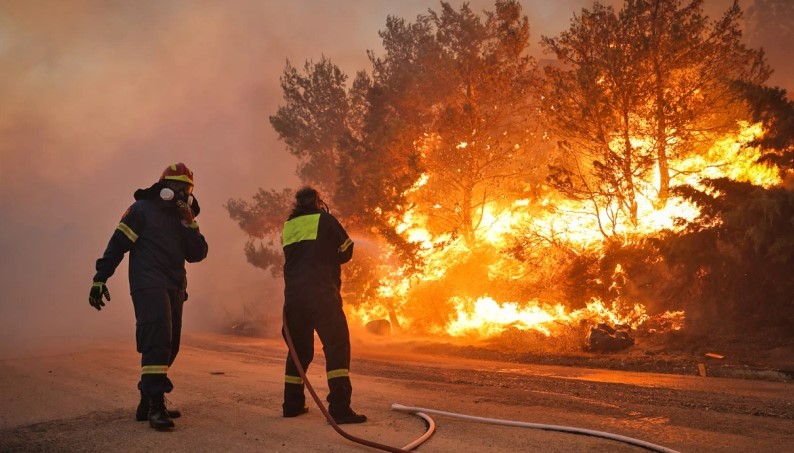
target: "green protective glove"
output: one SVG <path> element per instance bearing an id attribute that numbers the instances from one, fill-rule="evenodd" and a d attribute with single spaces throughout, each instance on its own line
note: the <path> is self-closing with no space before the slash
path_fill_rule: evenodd
<path id="1" fill-rule="evenodd" d="M 91 306 L 95 308 L 99 311 L 106 304 L 103 300 L 103 295 L 109 302 L 111 299 L 110 294 L 104 282 L 93 282 L 89 295 L 89 302 Z"/>

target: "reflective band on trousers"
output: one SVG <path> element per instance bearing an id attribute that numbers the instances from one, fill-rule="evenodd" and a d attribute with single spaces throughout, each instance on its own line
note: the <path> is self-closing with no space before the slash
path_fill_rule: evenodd
<path id="1" fill-rule="evenodd" d="M 290 384 L 295 384 L 300 385 L 304 383 L 302 378 L 294 376 L 286 375 L 285 376 L 285 383 Z"/>
<path id="2" fill-rule="evenodd" d="M 136 242 L 138 235 L 128 226 L 122 222 L 117 227 L 117 229 L 127 236 L 130 241 L 132 242 Z"/>
<path id="3" fill-rule="evenodd" d="M 168 369 L 168 365 L 150 365 L 148 366 L 143 366 L 142 369 L 141 374 L 167 374 Z"/>
<path id="4" fill-rule="evenodd" d="M 348 377 L 349 375 L 349 370 L 347 369 L 334 369 L 336 370 L 331 370 L 327 372 L 327 378 L 328 380 L 336 378 L 344 377 Z"/>

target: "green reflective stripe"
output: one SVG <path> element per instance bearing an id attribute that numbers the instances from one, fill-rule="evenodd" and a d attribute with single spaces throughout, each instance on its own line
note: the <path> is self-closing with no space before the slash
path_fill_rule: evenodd
<path id="1" fill-rule="evenodd" d="M 105 282 L 93 282 L 92 286 L 97 287 L 101 287 L 105 286 Z"/>
<path id="2" fill-rule="evenodd" d="M 282 246 L 285 247 L 291 244 L 306 240 L 316 240 L 317 236 L 320 213 L 301 216 L 289 220 L 285 223 L 282 235 Z"/>
<path id="3" fill-rule="evenodd" d="M 121 231 L 124 234 L 133 242 L 137 241 L 138 236 L 131 228 L 122 222 L 117 226 L 117 230 Z"/>
<path id="4" fill-rule="evenodd" d="M 285 375 L 285 383 L 290 384 L 299 384 L 297 385 L 303 384 L 303 380 L 302 378 L 288 375 Z"/>
<path id="5" fill-rule="evenodd" d="M 327 378 L 328 380 L 336 378 L 344 377 L 348 377 L 349 375 L 349 370 L 347 369 L 337 369 L 333 370 L 327 371 Z"/>
<path id="6" fill-rule="evenodd" d="M 344 253 L 352 244 L 353 246 L 353 241 L 349 238 L 339 247 L 339 253 Z"/>
<path id="7" fill-rule="evenodd" d="M 189 228 L 196 229 L 200 228 L 199 227 L 198 223 L 194 220 L 189 226 Z"/>
<path id="8" fill-rule="evenodd" d="M 168 365 L 151 365 L 147 366 L 143 366 L 140 374 L 167 374 L 168 369 Z"/>

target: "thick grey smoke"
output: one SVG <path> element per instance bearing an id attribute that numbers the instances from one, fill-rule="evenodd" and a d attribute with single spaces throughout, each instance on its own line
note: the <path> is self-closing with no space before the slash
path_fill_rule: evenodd
<path id="1" fill-rule="evenodd" d="M 151 185 L 167 164 L 183 160 L 195 172 L 202 213 L 199 220 L 211 248 L 206 262 L 188 266 L 190 300 L 185 312 L 186 329 L 214 328 L 240 319 L 246 307 L 267 306 L 277 311 L 281 301 L 278 283 L 245 262 L 242 248 L 246 238 L 221 206 L 230 198 L 249 198 L 257 188 L 280 188 L 296 184 L 293 159 L 287 154 L 267 121 L 282 99 L 278 80 L 287 59 L 297 66 L 325 55 L 350 75 L 368 67 L 366 50 L 381 51 L 379 34 L 389 13 L 410 20 L 440 4 L 431 0 L 249 1 L 178 0 L 138 2 L 97 0 L 5 1 L 0 13 L 0 205 L 0 340 L 7 347 L 39 337 L 121 335 L 133 336 L 134 323 L 128 292 L 126 258 L 108 284 L 114 300 L 99 314 L 86 301 L 95 265 L 135 189 Z M 532 25 L 533 42 L 566 28 L 573 13 L 592 2 L 581 0 L 523 1 Z M 475 12 L 493 8 L 493 1 L 469 1 Z M 732 0 L 710 0 L 707 5 L 724 11 Z"/>

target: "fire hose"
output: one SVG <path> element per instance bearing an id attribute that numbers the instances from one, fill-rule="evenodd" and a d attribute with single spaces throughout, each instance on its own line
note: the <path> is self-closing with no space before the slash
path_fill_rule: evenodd
<path id="1" fill-rule="evenodd" d="M 283 322 L 284 336 L 288 346 L 290 356 L 292 359 L 312 398 L 333 429 L 343 437 L 353 442 L 381 450 L 396 453 L 408 453 L 429 438 L 435 430 L 435 422 L 428 416 L 418 411 L 413 412 L 426 421 L 428 429 L 425 434 L 415 440 L 402 448 L 397 448 L 354 436 L 341 429 L 327 410 L 310 383 L 301 364 L 293 343 L 287 324 L 286 313 L 283 313 Z"/>
<path id="2" fill-rule="evenodd" d="M 480 417 L 425 408 L 405 406 L 397 403 L 391 405 L 393 410 L 415 414 L 425 420 L 428 428 L 424 434 L 412 442 L 401 448 L 393 447 L 351 435 L 340 428 L 328 411 L 313 388 L 307 377 L 298 357 L 286 321 L 286 313 L 283 318 L 284 336 L 287 343 L 290 355 L 312 398 L 329 423 L 338 434 L 351 441 L 380 450 L 397 453 L 408 453 L 428 439 L 435 430 L 435 422 L 426 414 L 433 414 L 472 421 L 499 425 L 529 428 L 592 436 L 621 442 L 637 446 L 660 453 L 680 453 L 675 450 L 638 439 L 606 432 L 558 425 L 553 425 Z"/>
<path id="3" fill-rule="evenodd" d="M 524 422 L 480 417 L 417 407 L 410 407 L 394 403 L 390 406 L 395 410 L 405 412 L 414 413 L 435 414 L 455 418 L 479 422 L 508 426 L 531 428 L 544 430 L 587 435 L 607 439 L 614 440 L 662 453 L 678 453 L 677 451 L 665 447 L 629 437 L 605 432 L 572 427 Z"/>

